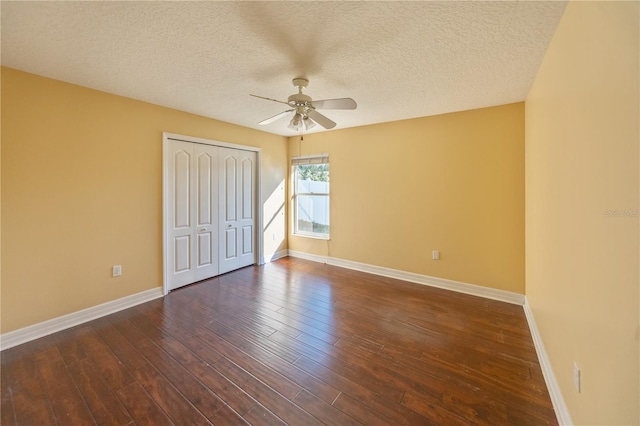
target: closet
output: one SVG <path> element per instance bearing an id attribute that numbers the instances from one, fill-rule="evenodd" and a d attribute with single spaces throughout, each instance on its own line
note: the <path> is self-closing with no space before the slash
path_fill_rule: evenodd
<path id="1" fill-rule="evenodd" d="M 166 292 L 185 285 L 256 263 L 256 187 L 257 153 L 253 150 L 217 145 L 212 141 L 195 142 L 186 138 L 165 135 L 163 139 L 164 215 L 164 288 Z"/>

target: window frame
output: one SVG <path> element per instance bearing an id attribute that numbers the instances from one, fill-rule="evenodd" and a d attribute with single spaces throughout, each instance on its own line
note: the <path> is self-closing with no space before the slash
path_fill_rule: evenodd
<path id="1" fill-rule="evenodd" d="M 293 236 L 316 239 L 329 240 L 331 231 L 330 218 L 330 199 L 330 166 L 328 153 L 320 155 L 314 155 L 301 157 L 292 157 L 291 162 L 291 179 L 292 195 L 291 199 L 292 203 L 292 216 L 291 231 Z M 299 208 L 298 199 L 299 196 L 326 197 L 329 204 L 326 212 L 329 223 L 329 233 L 324 233 L 312 232 L 298 229 L 298 212 Z M 298 192 L 298 166 L 311 165 L 324 165 L 325 163 L 328 167 L 329 171 L 329 192 Z"/>

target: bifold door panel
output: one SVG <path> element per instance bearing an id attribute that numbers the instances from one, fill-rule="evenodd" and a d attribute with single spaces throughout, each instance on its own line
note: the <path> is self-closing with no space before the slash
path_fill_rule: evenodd
<path id="1" fill-rule="evenodd" d="M 220 148 L 220 201 L 222 217 L 221 224 L 220 257 L 220 274 L 255 263 L 254 246 L 255 227 L 254 206 L 253 202 L 255 191 L 255 153 L 225 148 Z"/>

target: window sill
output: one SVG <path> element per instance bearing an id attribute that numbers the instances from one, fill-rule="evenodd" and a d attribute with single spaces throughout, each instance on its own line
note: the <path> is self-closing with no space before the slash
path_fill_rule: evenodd
<path id="1" fill-rule="evenodd" d="M 330 240 L 330 236 L 328 235 L 311 234 L 303 233 L 293 233 L 292 236 L 306 238 L 322 240 Z"/>

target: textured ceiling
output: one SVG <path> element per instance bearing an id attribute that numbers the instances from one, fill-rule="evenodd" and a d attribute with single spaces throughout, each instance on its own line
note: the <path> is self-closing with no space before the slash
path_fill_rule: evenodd
<path id="1" fill-rule="evenodd" d="M 1 1 L 1 57 L 3 65 L 52 78 L 282 135 L 293 135 L 286 118 L 262 127 L 256 123 L 288 108 L 284 105 L 250 97 L 249 93 L 284 100 L 296 91 L 290 80 L 302 75 L 311 81 L 305 93 L 316 99 L 351 97 L 359 103 L 356 111 L 321 111 L 342 128 L 524 101 L 566 4 L 558 1 L 438 2 L 152 2 L 15 2 Z"/>

